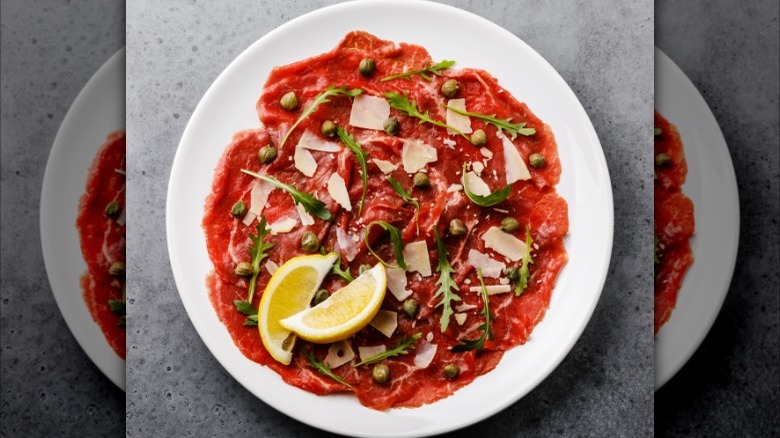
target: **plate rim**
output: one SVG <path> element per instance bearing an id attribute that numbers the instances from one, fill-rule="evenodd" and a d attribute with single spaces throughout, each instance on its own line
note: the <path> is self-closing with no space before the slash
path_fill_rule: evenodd
<path id="1" fill-rule="evenodd" d="M 585 328 L 590 321 L 601 296 L 609 270 L 614 238 L 614 202 L 610 176 L 603 148 L 592 122 L 579 99 L 557 70 L 535 50 L 517 36 L 500 26 L 480 16 L 453 6 L 430 2 L 421 2 L 413 0 L 373 0 L 371 4 L 413 5 L 441 9 L 467 16 L 472 20 L 477 20 L 524 46 L 554 77 L 562 85 L 562 89 L 576 104 L 573 110 L 579 112 L 588 122 L 585 129 L 591 140 L 598 148 L 594 157 L 607 182 L 603 188 L 605 199 L 610 208 L 605 212 L 608 231 L 608 240 L 603 247 L 604 252 L 603 257 L 604 263 L 598 277 L 598 288 L 587 308 L 582 314 L 584 318 L 575 335 L 568 339 L 562 353 L 551 362 L 555 364 L 539 376 L 526 390 L 515 397 L 502 403 L 497 403 L 490 409 L 485 409 L 481 415 L 444 427 L 440 427 L 432 431 L 367 435 L 380 437 L 395 436 L 427 436 L 434 433 L 443 433 L 462 428 L 494 415 L 525 396 L 549 376 L 560 364 L 580 338 Z M 257 45 L 281 32 L 289 25 L 312 17 L 320 13 L 337 9 L 347 9 L 359 3 L 370 3 L 368 2 L 348 1 L 313 10 L 297 17 L 263 35 L 247 47 L 228 64 L 210 85 L 191 114 L 190 119 L 182 134 L 171 168 L 166 203 L 166 231 L 174 226 L 171 210 L 172 198 L 175 182 L 182 170 L 182 155 L 178 153 L 190 142 L 192 127 L 190 121 L 200 111 L 204 101 L 208 101 L 219 82 L 223 81 L 233 67 L 252 53 Z M 296 420 L 322 430 L 343 434 L 349 432 L 326 425 L 315 423 L 296 413 L 279 407 L 244 384 L 243 379 L 236 376 L 214 351 L 201 332 L 206 327 L 198 327 L 192 318 L 193 311 L 178 286 L 182 283 L 181 274 L 173 267 L 178 265 L 174 251 L 174 239 L 171 233 L 166 233 L 169 257 L 178 292 L 188 316 L 199 335 L 211 354 L 230 375 L 249 392 L 275 409 Z"/>
<path id="2" fill-rule="evenodd" d="M 58 163 L 56 159 L 66 146 L 65 140 L 66 132 L 77 116 L 75 112 L 89 100 L 93 91 L 104 77 L 117 68 L 123 71 L 126 57 L 126 50 L 124 46 L 111 55 L 88 80 L 71 104 L 59 127 L 48 156 L 41 187 L 39 207 L 39 233 L 41 240 L 41 246 L 48 282 L 59 311 L 73 337 L 92 363 L 118 388 L 126 392 L 126 381 L 125 377 L 126 361 L 117 355 L 103 336 L 97 345 L 90 343 L 79 328 L 80 320 L 68 310 L 67 303 L 68 299 L 60 289 L 54 286 L 59 283 L 50 267 L 56 265 L 53 249 L 49 245 L 50 229 L 47 225 L 51 216 L 48 200 L 52 198 L 54 170 Z M 82 297 L 80 304 L 87 308 Z M 79 248 L 79 257 L 83 257 Z M 81 292 L 81 284 L 77 287 Z M 102 334 L 102 329 L 98 328 Z"/>
<path id="3" fill-rule="evenodd" d="M 740 231 L 740 213 L 739 190 L 730 150 L 718 122 L 711 109 L 699 90 L 685 73 L 663 50 L 655 46 L 655 57 L 656 79 L 659 66 L 665 69 L 681 82 L 681 86 L 688 89 L 689 93 L 694 97 L 696 105 L 700 107 L 703 115 L 706 120 L 717 128 L 714 135 L 719 146 L 723 148 L 727 162 L 727 174 L 723 176 L 728 180 L 727 184 L 733 191 L 733 198 L 726 198 L 732 202 L 730 210 L 734 215 L 732 219 L 733 231 L 731 243 L 734 249 L 729 255 L 727 273 L 723 290 L 717 297 L 718 302 L 712 313 L 706 315 L 705 323 L 701 331 L 689 337 L 684 352 L 679 355 L 670 367 L 660 367 L 663 374 L 659 375 L 659 365 L 655 365 L 654 391 L 660 390 L 682 369 L 699 348 L 701 344 L 709 333 L 717 318 L 728 295 L 732 281 L 739 249 Z M 654 342 L 654 358 L 657 358 L 658 352 L 663 346 L 659 348 L 657 338 Z M 683 292 L 685 287 L 690 287 L 690 282 L 686 283 L 687 276 L 685 276 L 679 292 Z M 659 329 L 659 335 L 666 326 L 666 324 Z M 694 251 L 694 260 L 699 259 Z"/>

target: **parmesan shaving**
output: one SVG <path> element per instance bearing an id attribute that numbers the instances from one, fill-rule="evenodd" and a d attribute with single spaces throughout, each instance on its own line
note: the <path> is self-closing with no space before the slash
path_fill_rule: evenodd
<path id="1" fill-rule="evenodd" d="M 404 168 L 407 173 L 415 173 L 422 169 L 429 163 L 437 161 L 438 158 L 436 149 L 431 146 L 426 144 L 419 140 L 415 139 L 406 139 L 402 148 L 402 161 Z"/>
<path id="2" fill-rule="evenodd" d="M 429 255 L 427 244 L 425 240 L 417 241 L 405 245 L 403 252 L 404 259 L 408 266 L 408 272 L 418 271 L 423 277 L 431 276 L 432 272 Z"/>
<path id="3" fill-rule="evenodd" d="M 351 262 L 355 258 L 359 251 L 359 247 L 353 238 L 339 227 L 337 227 L 336 230 L 337 242 L 340 249 L 344 251 L 347 261 Z"/>
<path id="4" fill-rule="evenodd" d="M 322 139 L 308 129 L 306 129 L 302 135 L 296 147 L 305 149 L 333 153 L 338 152 L 342 149 L 339 145 L 333 142 L 326 141 Z"/>
<path id="5" fill-rule="evenodd" d="M 481 237 L 484 242 L 486 247 L 489 248 L 513 261 L 519 261 L 525 254 L 527 249 L 525 243 L 512 235 L 500 230 L 498 227 L 493 226 L 488 229 Z"/>
<path id="6" fill-rule="evenodd" d="M 407 281 L 406 272 L 401 269 L 395 269 L 391 268 L 386 270 L 387 283 L 387 287 L 396 299 L 400 302 L 412 295 L 412 291 L 407 289 Z"/>
<path id="7" fill-rule="evenodd" d="M 457 143 L 453 140 L 448 138 L 446 138 L 442 140 L 444 144 L 448 146 L 450 149 L 454 149 L 454 147 L 456 144 Z"/>
<path id="8" fill-rule="evenodd" d="M 469 310 L 476 309 L 477 307 L 476 305 L 470 304 L 464 304 L 466 303 L 455 306 L 455 310 L 458 312 L 465 312 Z"/>
<path id="9" fill-rule="evenodd" d="M 485 167 L 481 162 L 477 161 L 475 162 L 473 162 L 472 165 L 474 171 L 477 175 L 481 175 L 481 174 Z"/>
<path id="10" fill-rule="evenodd" d="M 397 312 L 384 310 L 380 310 L 370 322 L 369 324 L 388 338 L 392 336 L 396 329 L 398 324 L 397 319 Z"/>
<path id="11" fill-rule="evenodd" d="M 316 171 L 318 166 L 313 156 L 309 150 L 301 147 L 296 147 L 294 155 L 294 162 L 295 168 L 299 170 L 303 174 L 308 177 L 312 177 Z"/>
<path id="12" fill-rule="evenodd" d="M 274 262 L 269 259 L 264 266 L 271 276 L 272 275 L 278 270 L 279 266 L 278 264 Z"/>
<path id="13" fill-rule="evenodd" d="M 449 186 L 447 190 L 447 193 L 451 193 L 461 191 L 463 188 L 463 186 L 459 184 L 453 184 Z"/>
<path id="14" fill-rule="evenodd" d="M 384 121 L 390 116 L 390 105 L 384 98 L 362 94 L 354 98 L 351 110 L 349 124 L 356 127 L 378 130 L 384 130 Z"/>
<path id="15" fill-rule="evenodd" d="M 242 221 L 242 223 L 246 225 L 247 226 L 251 225 L 253 221 L 257 218 L 257 214 L 254 213 L 250 211 L 248 211 L 244 217 Z"/>
<path id="16" fill-rule="evenodd" d="M 302 225 L 305 226 L 313 225 L 315 223 L 313 218 L 305 209 L 301 204 L 296 204 L 296 208 L 299 214 L 301 221 Z"/>
<path id="17" fill-rule="evenodd" d="M 387 347 L 384 345 L 379 345 L 375 346 L 358 346 L 358 352 L 361 361 L 364 361 L 379 354 L 383 353 L 387 351 Z"/>
<path id="18" fill-rule="evenodd" d="M 476 269 L 481 269 L 484 276 L 491 278 L 498 278 L 506 267 L 504 263 L 498 261 L 474 249 L 470 249 L 468 254 L 467 263 L 474 267 Z"/>
<path id="19" fill-rule="evenodd" d="M 463 313 L 456 313 L 455 312 L 454 317 L 458 325 L 461 326 L 464 324 L 467 318 L 467 314 Z"/>
<path id="20" fill-rule="evenodd" d="M 346 210 L 351 212 L 352 208 L 345 181 L 338 173 L 333 173 L 327 183 L 327 189 L 330 196 Z"/>
<path id="21" fill-rule="evenodd" d="M 388 174 L 392 172 L 399 166 L 389 161 L 372 158 L 372 160 L 377 166 L 383 174 Z"/>
<path id="22" fill-rule="evenodd" d="M 487 196 L 491 194 L 491 191 L 489 187 L 482 178 L 472 171 L 470 171 L 465 174 L 465 181 L 471 193 L 480 196 Z"/>
<path id="23" fill-rule="evenodd" d="M 333 369 L 343 365 L 351 361 L 355 356 L 354 352 L 347 340 L 342 340 L 331 345 L 327 355 L 323 361 L 323 363 Z"/>
<path id="24" fill-rule="evenodd" d="M 120 214 L 117 218 L 116 221 L 119 226 L 124 226 L 126 223 L 126 210 L 127 209 L 123 208 Z"/>
<path id="25" fill-rule="evenodd" d="M 485 287 L 487 291 L 488 295 L 492 295 L 497 294 L 506 293 L 511 291 L 511 286 L 507 284 L 508 285 L 486 285 Z M 469 291 L 478 293 L 481 292 L 481 286 L 469 287 Z"/>
<path id="26" fill-rule="evenodd" d="M 252 187 L 250 194 L 250 203 L 249 212 L 254 213 L 256 217 L 261 214 L 267 202 L 269 195 L 275 188 L 272 184 L 262 180 L 258 180 Z"/>
<path id="27" fill-rule="evenodd" d="M 499 130 L 495 135 L 502 140 L 507 184 L 511 184 L 519 180 L 527 180 L 531 178 L 529 171 L 516 146 Z"/>
<path id="28" fill-rule="evenodd" d="M 486 158 L 488 159 L 492 159 L 493 155 L 492 151 L 491 151 L 485 147 L 483 147 L 479 149 L 480 153 Z"/>
<path id="29" fill-rule="evenodd" d="M 446 124 L 464 133 L 465 134 L 472 133 L 471 123 L 469 117 L 458 113 L 448 108 L 446 111 Z M 448 106 L 462 111 L 466 111 L 466 106 L 465 99 L 461 98 L 457 99 L 450 99 L 447 104 Z M 448 133 L 451 135 L 456 134 L 456 132 L 448 129 Z"/>
<path id="30" fill-rule="evenodd" d="M 415 366 L 421 369 L 424 369 L 428 367 L 432 361 L 435 355 L 437 350 L 437 344 L 432 344 L 426 341 L 420 341 L 419 346 L 415 349 L 416 353 L 414 360 Z"/>
<path id="31" fill-rule="evenodd" d="M 297 225 L 298 221 L 295 217 L 287 217 L 278 220 L 272 224 L 269 225 L 269 228 L 272 235 L 283 234 L 288 233 Z"/>

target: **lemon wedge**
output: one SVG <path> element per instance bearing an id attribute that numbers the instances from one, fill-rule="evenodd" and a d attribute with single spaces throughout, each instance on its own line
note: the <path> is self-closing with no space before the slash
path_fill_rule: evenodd
<path id="1" fill-rule="evenodd" d="M 324 278 L 330 271 L 338 256 L 335 252 L 327 255 L 312 255 L 295 257 L 287 261 L 274 273 L 265 289 L 261 298 L 258 310 L 258 327 L 263 344 L 274 359 L 284 364 L 290 364 L 295 337 L 289 330 L 280 325 L 281 320 L 309 308 L 312 299 Z"/>
<path id="2" fill-rule="evenodd" d="M 366 271 L 352 282 L 335 292 L 327 299 L 314 307 L 302 311 L 280 321 L 280 325 L 296 334 L 301 338 L 311 342 L 320 344 L 336 342 L 347 338 L 367 325 L 378 312 L 385 296 L 387 280 L 385 269 L 380 263 Z"/>

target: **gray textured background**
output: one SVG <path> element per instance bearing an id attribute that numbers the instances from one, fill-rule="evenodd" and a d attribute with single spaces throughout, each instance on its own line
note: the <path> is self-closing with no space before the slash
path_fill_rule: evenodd
<path id="1" fill-rule="evenodd" d="M 128 360 L 127 435 L 133 437 L 160 436 L 322 436 L 327 435 L 278 413 L 241 387 L 220 366 L 197 336 L 179 299 L 167 259 L 164 218 L 165 198 L 170 167 L 183 129 L 200 98 L 219 73 L 245 48 L 269 31 L 291 19 L 332 1 L 244 1 L 222 2 L 173 2 L 135 1 L 127 4 L 127 102 L 129 158 L 128 217 L 128 267 L 130 300 L 128 326 Z M 648 1 L 610 2 L 448 2 L 500 24 L 534 47 L 561 73 L 582 102 L 596 128 L 607 157 L 615 191 L 616 233 L 610 276 L 600 302 L 585 333 L 558 369 L 532 393 L 505 411 L 453 436 L 553 436 L 651 436 L 653 428 L 652 359 L 652 292 L 651 255 L 652 185 L 651 152 L 646 146 L 652 123 L 653 6 Z"/>
<path id="2" fill-rule="evenodd" d="M 103 376 L 83 352 L 68 330 L 51 293 L 42 260 L 38 211 L 43 173 L 50 149 L 59 126 L 73 100 L 95 71 L 124 44 L 124 2 L 3 0 L 0 8 L 2 51 L 0 70 L 2 94 L 2 140 L 0 178 L 2 189 L 0 195 L 2 230 L 0 325 L 0 436 L 108 436 L 121 434 L 124 429 L 124 393 Z"/>
<path id="3" fill-rule="evenodd" d="M 780 272 L 780 238 L 778 186 L 780 179 L 779 83 L 780 31 L 778 21 L 780 4 L 775 0 L 738 3 L 694 1 L 658 3 L 656 9 L 656 42 L 686 73 L 700 91 L 714 113 L 729 146 L 737 177 L 741 208 L 741 235 L 737 263 L 730 290 L 720 314 L 705 341 L 684 368 L 657 393 L 655 401 L 655 427 L 658 436 L 780 436 Z"/>

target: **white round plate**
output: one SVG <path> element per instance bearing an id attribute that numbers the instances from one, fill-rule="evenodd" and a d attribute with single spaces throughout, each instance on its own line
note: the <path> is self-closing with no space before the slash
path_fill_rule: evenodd
<path id="1" fill-rule="evenodd" d="M 227 67 L 207 91 L 192 116 L 183 135 L 172 167 L 167 202 L 167 238 L 173 272 L 183 304 L 203 341 L 226 370 L 252 393 L 283 413 L 315 427 L 342 434 L 369 437 L 422 436 L 454 430 L 479 421 L 509 406 L 535 387 L 560 363 L 583 331 L 598 300 L 608 268 L 613 236 L 613 207 L 610 181 L 603 152 L 592 124 L 575 95 L 560 76 L 538 53 L 506 30 L 482 18 L 458 9 L 430 2 L 408 1 L 347 2 L 314 11 L 280 26 L 250 46 Z M 433 59 L 455 59 L 458 66 L 482 67 L 497 77 L 502 85 L 552 127 L 559 145 L 563 173 L 558 189 L 569 205 L 570 233 L 565 242 L 570 261 L 560 274 L 546 318 L 537 326 L 527 344 L 507 352 L 497 368 L 444 400 L 414 409 L 397 409 L 381 412 L 365 408 L 352 395 L 317 396 L 284 383 L 276 373 L 243 357 L 216 315 L 207 295 L 204 278 L 214 268 L 207 254 L 205 238 L 201 226 L 205 197 L 210 193 L 212 174 L 222 152 L 236 131 L 260 126 L 255 107 L 270 69 L 331 50 L 351 30 L 366 30 L 384 39 L 421 45 L 429 50 Z"/>
<path id="2" fill-rule="evenodd" d="M 41 197 L 40 222 L 43 256 L 50 285 L 60 311 L 70 330 L 82 348 L 97 367 L 118 387 L 125 390 L 125 361 L 117 355 L 105 339 L 100 327 L 93 319 L 84 300 L 79 278 L 88 269 L 82 255 L 76 222 L 80 197 L 85 191 L 88 172 L 94 157 L 110 132 L 125 128 L 125 49 L 120 49 L 90 79 L 74 101 L 62 122 L 51 150 L 44 175 Z"/>
<path id="3" fill-rule="evenodd" d="M 659 113 L 678 128 L 683 143 L 688 169 L 687 179 L 681 190 L 694 202 L 695 231 L 691 240 L 694 262 L 685 275 L 679 292 L 675 309 L 670 318 L 661 328 L 655 338 L 655 390 L 659 389 L 686 363 L 706 336 L 719 312 L 729 288 L 737 254 L 739 239 L 739 207 L 738 192 L 734 170 L 727 145 L 716 120 L 702 96 L 683 72 L 665 53 L 655 48 L 655 106 Z"/>

